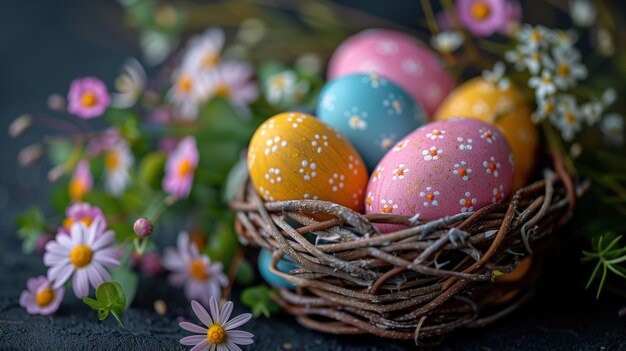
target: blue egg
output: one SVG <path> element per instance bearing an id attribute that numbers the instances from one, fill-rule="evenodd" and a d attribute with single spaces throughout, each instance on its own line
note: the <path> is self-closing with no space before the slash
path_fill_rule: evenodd
<path id="1" fill-rule="evenodd" d="M 295 286 L 287 280 L 275 274 L 270 271 L 269 267 L 271 263 L 271 258 L 272 254 L 266 249 L 261 249 L 258 258 L 258 268 L 261 275 L 267 283 L 274 287 L 286 288 L 294 290 Z M 277 267 L 279 271 L 287 273 L 291 270 L 299 268 L 299 266 L 292 263 L 290 258 L 286 255 L 277 263 Z"/>
<path id="2" fill-rule="evenodd" d="M 361 155 L 368 169 L 372 171 L 381 159 L 400 139 L 425 123 L 426 119 L 424 109 L 407 93 L 401 88 L 389 80 L 375 74 L 351 74 L 333 80 L 327 83 L 320 95 L 317 110 L 317 117 L 324 122 L 334 127 L 348 139 Z"/>

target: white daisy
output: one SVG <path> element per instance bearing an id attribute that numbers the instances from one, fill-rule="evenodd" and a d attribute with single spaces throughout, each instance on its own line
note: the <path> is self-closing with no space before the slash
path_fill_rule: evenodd
<path id="1" fill-rule="evenodd" d="M 122 74 L 116 78 L 115 85 L 117 92 L 113 93 L 111 105 L 116 108 L 127 108 L 133 106 L 137 101 L 141 95 L 146 85 L 147 79 L 145 71 L 139 62 L 139 61 L 134 58 L 129 58 L 126 61 L 122 69 Z"/>
<path id="2" fill-rule="evenodd" d="M 282 102 L 287 102 L 293 99 L 296 89 L 297 77 L 294 71 L 287 70 L 270 76 L 265 83 L 265 89 L 268 103 L 276 105 Z"/>
<path id="3" fill-rule="evenodd" d="M 208 28 L 205 32 L 200 35 L 194 37 L 189 40 L 182 62 L 182 66 L 197 72 L 205 73 L 215 69 L 220 61 L 220 54 L 224 44 L 224 33 L 222 29 L 218 28 Z"/>
<path id="4" fill-rule="evenodd" d="M 105 170 L 106 174 L 105 187 L 108 192 L 116 196 L 122 194 L 126 188 L 130 180 L 129 171 L 130 167 L 133 165 L 134 159 L 127 142 L 120 137 L 112 146 L 105 151 Z"/>
<path id="5" fill-rule="evenodd" d="M 455 51 L 462 45 L 464 41 L 464 37 L 462 33 L 458 31 L 450 30 L 440 32 L 432 36 L 431 40 L 431 44 L 433 48 L 442 53 L 451 53 Z"/>
<path id="6" fill-rule="evenodd" d="M 560 89 L 565 90 L 576 85 L 576 82 L 587 77 L 587 70 L 585 66 L 580 63 L 580 52 L 574 48 L 563 49 L 555 48 L 552 51 L 554 62 L 550 61 L 547 61 L 548 65 L 547 66 L 554 74 L 554 82 Z"/>
<path id="7" fill-rule="evenodd" d="M 581 128 L 581 114 L 577 105 L 575 97 L 571 95 L 563 95 L 560 99 L 557 106 L 557 112 L 558 116 L 554 124 L 560 129 L 562 136 L 565 141 L 571 141 L 574 137 L 576 132 L 578 132 Z"/>
<path id="8" fill-rule="evenodd" d="M 115 234 L 112 230 L 99 234 L 98 230 L 100 219 L 96 219 L 95 223 L 88 228 L 81 222 L 74 223 L 70 229 L 70 235 L 57 235 L 55 240 L 45 245 L 44 264 L 49 267 L 47 276 L 49 280 L 54 282 L 53 288 L 56 289 L 62 286 L 73 276 L 72 285 L 76 297 L 81 298 L 88 295 L 90 284 L 94 289 L 106 281 L 110 281 L 110 275 L 104 267 L 113 268 L 119 267 L 119 253 L 110 245 L 114 242 Z"/>
<path id="9" fill-rule="evenodd" d="M 538 106 L 536 111 L 532 114 L 531 118 L 534 123 L 537 123 L 547 118 L 552 120 L 556 117 L 555 111 L 556 113 L 556 100 L 554 96 L 548 96 L 543 99 L 538 100 Z"/>
<path id="10" fill-rule="evenodd" d="M 200 104 L 207 100 L 210 92 L 206 75 L 200 74 L 196 71 L 184 66 L 174 72 L 172 77 L 173 85 L 167 95 L 167 98 L 173 107 L 175 117 L 183 119 L 193 119 L 197 118 Z"/>
<path id="11" fill-rule="evenodd" d="M 554 81 L 552 73 L 545 69 L 542 73 L 541 77 L 531 77 L 528 83 L 529 87 L 535 89 L 535 93 L 538 101 L 544 98 L 553 94 L 557 91 L 557 87 Z"/>

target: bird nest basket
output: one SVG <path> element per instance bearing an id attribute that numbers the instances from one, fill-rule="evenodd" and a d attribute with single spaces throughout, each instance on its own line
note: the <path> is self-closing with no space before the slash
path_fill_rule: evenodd
<path id="1" fill-rule="evenodd" d="M 536 254 L 550 241 L 554 229 L 564 224 L 571 216 L 578 190 L 558 158 L 554 160 L 553 170 L 544 170 L 543 179 L 518 190 L 507 203 L 490 205 L 471 213 L 463 213 L 427 222 L 419 222 L 409 217 L 387 214 L 361 214 L 332 202 L 313 200 L 264 202 L 248 179 L 230 206 L 236 211 L 236 230 L 240 239 L 245 245 L 263 248 L 272 252 L 269 270 L 296 286 L 293 290 L 281 288 L 274 300 L 306 327 L 323 332 L 339 334 L 373 334 L 387 338 L 413 340 L 417 343 L 438 338 L 457 328 L 483 326 L 513 311 L 531 296 L 541 255 Z M 533 255 L 532 266 L 522 279 L 498 279 L 499 274 L 513 272 L 524 257 Z M 401 224 L 408 227 L 391 233 L 381 234 L 373 223 Z M 299 268 L 284 272 L 276 267 L 285 255 Z"/>

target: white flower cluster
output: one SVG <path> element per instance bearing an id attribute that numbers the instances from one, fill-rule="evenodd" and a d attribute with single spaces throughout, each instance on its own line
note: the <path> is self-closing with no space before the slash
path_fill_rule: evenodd
<path id="1" fill-rule="evenodd" d="M 616 99 L 615 89 L 609 89 L 605 91 L 601 98 L 579 104 L 576 97 L 569 92 L 577 86 L 579 82 L 587 77 L 587 69 L 581 62 L 581 53 L 574 45 L 577 40 L 576 34 L 570 31 L 552 30 L 540 25 L 536 26 L 525 25 L 516 37 L 519 43 L 515 50 L 507 52 L 505 56 L 506 60 L 512 63 L 518 71 L 526 70 L 531 74 L 527 84 L 534 90 L 537 103 L 537 109 L 533 115 L 533 121 L 538 122 L 548 118 L 554 126 L 559 129 L 564 140 L 569 141 L 573 140 L 575 134 L 581 130 L 584 122 L 591 126 L 597 124 L 605 111 Z M 604 133 L 608 138 L 612 135 L 622 134 L 613 130 L 611 134 Z M 614 140 L 608 142 L 616 144 Z"/>
<path id="2" fill-rule="evenodd" d="M 180 65 L 173 73 L 172 80 L 173 85 L 168 94 L 168 99 L 174 108 L 175 117 L 186 119 L 195 119 L 198 114 L 200 105 L 213 97 L 217 96 L 227 99 L 237 108 L 246 112 L 248 104 L 256 99 L 258 95 L 258 86 L 251 80 L 254 73 L 253 68 L 250 64 L 232 60 L 223 60 L 221 54 L 224 43 L 224 34 L 222 30 L 217 28 L 209 28 L 203 34 L 193 38 L 189 41 Z"/>
<path id="3" fill-rule="evenodd" d="M 310 87 L 309 82 L 303 79 L 299 79 L 297 73 L 291 70 L 285 70 L 278 73 L 271 75 L 264 83 L 265 94 L 268 102 L 273 105 L 290 105 L 299 103 L 303 101 L 309 91 Z"/>

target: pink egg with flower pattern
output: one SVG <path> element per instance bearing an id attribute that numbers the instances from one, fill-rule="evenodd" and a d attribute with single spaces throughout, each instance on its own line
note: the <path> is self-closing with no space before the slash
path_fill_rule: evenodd
<path id="1" fill-rule="evenodd" d="M 457 118 L 427 124 L 405 137 L 390 150 L 379 163 L 371 175 L 366 192 L 366 213 L 388 213 L 411 216 L 418 215 L 419 220 L 432 220 L 459 213 L 475 211 L 489 204 L 505 201 L 510 193 L 513 180 L 513 158 L 509 145 L 501 132 L 495 126 L 473 119 Z M 400 225 L 377 225 L 383 233 L 401 229 Z"/>
<path id="2" fill-rule="evenodd" d="M 328 74 L 329 80 L 353 73 L 375 73 L 388 78 L 408 92 L 411 96 L 423 106 L 429 117 L 433 115 L 443 100 L 455 86 L 454 80 L 450 74 L 445 68 L 439 57 L 424 44 L 414 37 L 397 31 L 380 29 L 369 29 L 347 38 L 334 53 L 329 63 Z"/>

